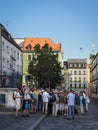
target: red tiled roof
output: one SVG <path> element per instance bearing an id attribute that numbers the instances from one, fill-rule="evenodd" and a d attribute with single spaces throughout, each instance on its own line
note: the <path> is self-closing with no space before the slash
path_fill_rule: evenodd
<path id="1" fill-rule="evenodd" d="M 37 38 L 25 38 L 24 43 L 23 51 L 27 50 L 27 46 L 30 45 L 32 46 L 31 50 L 34 50 L 34 47 L 38 44 L 40 44 L 41 49 L 45 44 L 49 44 L 49 47 L 52 47 L 52 50 L 56 51 L 60 51 L 61 49 L 61 44 L 59 43 L 60 44 L 56 44 L 49 38 L 41 38 L 35 37 Z"/>

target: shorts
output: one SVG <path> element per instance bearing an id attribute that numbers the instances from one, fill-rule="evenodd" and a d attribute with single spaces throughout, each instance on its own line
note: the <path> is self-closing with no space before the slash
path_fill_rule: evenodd
<path id="1" fill-rule="evenodd" d="M 20 100 L 16 100 L 15 105 L 16 105 L 16 109 L 19 110 L 21 107 L 21 101 Z"/>
<path id="2" fill-rule="evenodd" d="M 59 105 L 59 110 L 64 110 L 64 105 L 65 104 L 61 103 Z"/>
<path id="3" fill-rule="evenodd" d="M 68 105 L 66 103 L 65 105 L 65 109 L 68 109 Z"/>

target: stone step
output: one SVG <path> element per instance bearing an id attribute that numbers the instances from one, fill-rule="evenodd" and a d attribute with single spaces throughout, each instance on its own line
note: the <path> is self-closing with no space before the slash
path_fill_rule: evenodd
<path id="1" fill-rule="evenodd" d="M 15 112 L 15 108 L 7 107 L 0 107 L 0 112 Z"/>

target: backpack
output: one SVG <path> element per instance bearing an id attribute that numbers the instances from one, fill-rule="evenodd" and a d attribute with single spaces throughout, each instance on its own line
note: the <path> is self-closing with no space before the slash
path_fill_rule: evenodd
<path id="1" fill-rule="evenodd" d="M 53 102 L 56 101 L 56 97 L 54 93 L 52 96 L 52 100 Z"/>
<path id="2" fill-rule="evenodd" d="M 90 103 L 90 98 L 88 97 L 87 96 L 86 103 Z"/>
<path id="3" fill-rule="evenodd" d="M 13 97 L 13 100 L 15 100 L 15 96 L 13 91 L 12 99 Z"/>
<path id="4" fill-rule="evenodd" d="M 85 99 L 83 98 L 82 100 L 82 104 L 85 105 Z"/>
<path id="5" fill-rule="evenodd" d="M 33 101 L 33 94 L 31 93 L 29 93 L 30 96 Z"/>

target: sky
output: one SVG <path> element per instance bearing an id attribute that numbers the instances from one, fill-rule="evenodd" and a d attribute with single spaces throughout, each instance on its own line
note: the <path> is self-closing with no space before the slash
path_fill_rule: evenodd
<path id="1" fill-rule="evenodd" d="M 62 45 L 62 49 L 64 53 L 64 60 L 66 60 L 70 58 L 85 58 L 89 59 L 89 54 L 92 52 L 93 48 L 95 52 L 98 52 L 98 0 L 0 0 L 0 23 L 3 24 L 8 31 L 12 36 L 14 38 L 22 38 L 29 37 L 33 38 L 36 37 L 49 38 L 55 43 L 61 43 Z"/>

